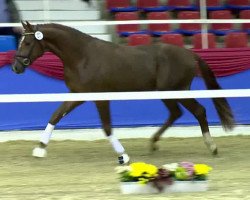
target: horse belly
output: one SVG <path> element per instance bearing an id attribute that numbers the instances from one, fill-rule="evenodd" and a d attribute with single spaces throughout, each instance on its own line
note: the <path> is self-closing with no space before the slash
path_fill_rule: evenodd
<path id="1" fill-rule="evenodd" d="M 131 72 L 129 71 L 124 72 L 126 71 L 120 72 L 122 71 L 102 74 L 98 74 L 90 79 L 79 77 L 78 79 L 76 75 L 74 80 L 71 79 L 66 81 L 66 84 L 68 88 L 72 91 L 77 92 L 116 92 L 139 91 L 150 91 L 155 90 L 155 85 L 156 82 L 154 77 L 151 73 L 136 71 Z"/>
<path id="2" fill-rule="evenodd" d="M 109 78 L 107 75 L 103 81 L 98 80 L 99 85 L 100 83 L 100 87 L 102 90 L 111 91 L 138 91 L 147 91 L 154 90 L 155 88 L 155 80 L 153 76 L 151 74 L 134 71 L 133 73 L 128 73 L 130 72 L 115 74 L 111 75 Z"/>
<path id="3" fill-rule="evenodd" d="M 132 66 L 127 65 L 123 67 L 119 70 L 113 72 L 107 81 L 111 83 L 112 87 L 117 91 L 146 91 L 155 90 L 156 80 L 156 73 L 154 69 L 154 64 L 145 63 L 143 62 L 139 62 L 138 65 Z"/>
<path id="4" fill-rule="evenodd" d="M 124 78 L 120 80 L 117 80 L 112 84 L 113 86 L 109 88 L 113 88 L 114 91 L 150 91 L 155 90 L 155 81 L 150 78 L 140 77 L 132 77 L 134 78 L 128 77 L 129 78 Z"/>

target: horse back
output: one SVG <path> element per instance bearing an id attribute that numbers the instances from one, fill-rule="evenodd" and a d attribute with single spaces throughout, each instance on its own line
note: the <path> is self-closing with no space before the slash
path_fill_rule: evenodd
<path id="1" fill-rule="evenodd" d="M 193 55 L 187 50 L 173 45 L 157 44 L 134 47 L 120 45 L 98 40 L 93 40 L 93 42 L 89 42 L 87 48 L 88 49 L 83 56 L 83 61 L 80 62 L 77 72 L 75 75 L 75 85 L 77 82 L 78 91 L 85 92 L 101 92 L 124 91 L 139 91 L 168 90 L 183 88 L 183 85 L 189 84 L 193 78 L 194 64 Z"/>
<path id="2" fill-rule="evenodd" d="M 72 84 L 73 81 L 78 84 L 77 91 L 81 90 L 81 92 L 95 92 L 130 91 L 140 91 L 155 90 L 156 76 L 156 61 L 154 56 L 145 51 L 130 46 L 118 45 L 98 40 L 94 40 L 88 43 L 87 49 L 82 56 L 82 58 L 79 62 L 77 69 L 74 73 L 75 80 L 69 79 L 68 85 Z"/>

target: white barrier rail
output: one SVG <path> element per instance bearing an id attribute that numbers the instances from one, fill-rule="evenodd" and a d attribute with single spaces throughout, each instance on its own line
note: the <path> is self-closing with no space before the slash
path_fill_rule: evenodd
<path id="1" fill-rule="evenodd" d="M 250 89 L 227 89 L 225 90 L 202 90 L 180 91 L 163 91 L 141 92 L 118 92 L 96 93 L 68 93 L 46 94 L 12 94 L 0 95 L 0 103 L 35 102 L 49 102 L 72 101 L 90 101 L 113 100 L 141 100 L 164 99 L 176 99 L 199 98 L 209 98 L 232 97 L 250 97 Z"/>
<path id="2" fill-rule="evenodd" d="M 69 26 L 87 26 L 94 25 L 92 26 L 99 25 L 109 25 L 128 24 L 159 24 L 164 23 L 171 24 L 184 23 L 182 24 L 191 23 L 205 24 L 220 23 L 236 23 L 234 24 L 243 23 L 249 23 L 249 19 L 222 19 L 224 20 L 218 19 L 197 19 L 185 20 L 181 20 L 175 19 L 177 20 L 139 20 L 119 21 L 74 21 L 68 22 L 70 21 L 54 21 L 52 22 L 57 23 Z M 22 25 L 19 23 L 0 23 L 0 27 L 18 27 Z M 45 22 L 40 22 L 43 23 L 51 23 L 48 21 L 43 21 Z"/>

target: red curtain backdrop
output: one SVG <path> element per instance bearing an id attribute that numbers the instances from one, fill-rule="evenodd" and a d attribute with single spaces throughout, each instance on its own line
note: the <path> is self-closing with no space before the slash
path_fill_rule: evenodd
<path id="1" fill-rule="evenodd" d="M 217 49 L 193 49 L 193 51 L 200 55 L 208 64 L 217 77 L 220 77 L 232 75 L 250 69 L 250 48 L 221 48 Z M 31 64 L 33 65 L 29 66 L 36 71 L 44 75 L 63 80 L 63 65 L 61 61 L 58 57 L 53 54 L 48 52 Z M 14 54 L 15 56 L 15 51 L 9 51 L 7 52 L 0 52 L 0 67 L 6 66 L 11 64 L 13 60 Z"/>

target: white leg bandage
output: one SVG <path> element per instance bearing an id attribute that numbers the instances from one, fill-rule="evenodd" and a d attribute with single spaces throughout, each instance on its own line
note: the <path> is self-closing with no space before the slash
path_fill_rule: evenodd
<path id="1" fill-rule="evenodd" d="M 124 148 L 119 141 L 114 135 L 110 135 L 108 138 L 113 148 L 116 152 L 117 153 L 120 155 L 124 153 L 125 149 Z"/>
<path id="2" fill-rule="evenodd" d="M 42 134 L 41 133 L 41 137 L 40 142 L 46 145 L 48 144 L 52 134 L 53 129 L 54 131 L 55 126 L 50 124 L 48 124 L 46 128 Z"/>

